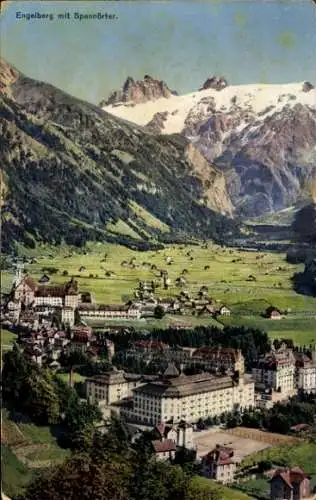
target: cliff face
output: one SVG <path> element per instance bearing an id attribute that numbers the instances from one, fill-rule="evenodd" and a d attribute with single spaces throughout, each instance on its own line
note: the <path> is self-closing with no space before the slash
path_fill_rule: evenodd
<path id="1" fill-rule="evenodd" d="M 209 208 L 217 210 L 225 214 L 232 215 L 234 211 L 233 206 L 228 195 L 227 190 L 226 183 L 224 175 L 208 162 L 202 154 L 190 143 L 185 150 L 185 159 L 188 161 L 192 168 L 192 172 L 200 179 L 203 187 L 203 201 Z"/>
<path id="2" fill-rule="evenodd" d="M 219 206 L 204 201 L 204 181 L 187 150 L 189 142 L 182 136 L 156 136 L 115 117 L 86 102 L 78 100 L 54 87 L 18 74 L 0 97 L 1 119 L 0 123 L 3 177 L 2 190 L 2 244 L 5 249 L 11 249 L 16 241 L 32 245 L 39 241 L 58 243 L 82 244 L 88 240 L 113 241 L 143 247 L 149 241 L 162 241 L 180 236 L 203 238 L 217 237 L 237 228 L 236 224 L 210 207 L 228 212 L 222 199 Z M 212 185 L 217 186 L 219 175 L 213 168 L 211 183 L 207 188 L 211 194 Z"/>
<path id="3" fill-rule="evenodd" d="M 164 82 L 153 78 L 149 75 L 145 75 L 143 80 L 139 81 L 135 81 L 132 77 L 128 77 L 123 85 L 122 89 L 114 91 L 107 100 L 103 100 L 100 104 L 101 107 L 108 105 L 120 103 L 127 103 L 138 104 L 153 100 L 156 100 L 163 97 L 168 99 L 171 95 L 175 95 L 175 92 L 172 92 Z"/>

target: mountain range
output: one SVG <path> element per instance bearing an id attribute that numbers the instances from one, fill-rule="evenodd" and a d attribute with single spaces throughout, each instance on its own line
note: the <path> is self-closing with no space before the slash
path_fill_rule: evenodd
<path id="1" fill-rule="evenodd" d="M 316 89 L 310 82 L 273 85 L 267 84 L 231 85 L 222 77 L 213 76 L 208 78 L 196 92 L 184 95 L 177 95 L 164 84 L 164 92 L 159 92 L 161 82 L 150 77 L 151 98 L 138 98 L 133 101 L 133 93 L 125 94 L 124 103 L 117 92 L 115 101 L 102 102 L 103 109 L 115 116 L 126 119 L 143 127 L 152 134 L 179 134 L 184 137 L 218 170 L 224 174 L 230 200 L 234 208 L 235 215 L 248 218 L 282 210 L 293 205 L 300 199 L 302 191 L 316 177 Z M 141 82 L 136 85 L 141 89 Z M 143 82 L 145 86 L 148 75 Z M 153 92 L 154 82 L 157 86 Z"/>
<path id="2" fill-rule="evenodd" d="M 232 218 L 233 207 L 227 192 L 224 174 L 211 164 L 185 136 L 180 134 L 156 135 L 140 126 L 106 112 L 99 107 L 78 99 L 47 83 L 40 82 L 25 76 L 5 61 L 0 62 L 0 113 L 2 170 L 1 190 L 2 243 L 4 251 L 10 251 L 19 243 L 35 246 L 37 242 L 62 243 L 81 245 L 87 240 L 116 241 L 137 248 L 148 248 L 148 244 L 192 238 L 218 238 L 237 230 L 238 224 Z"/>

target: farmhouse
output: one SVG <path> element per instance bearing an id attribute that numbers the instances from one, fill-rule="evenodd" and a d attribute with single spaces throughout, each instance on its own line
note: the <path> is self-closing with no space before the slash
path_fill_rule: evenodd
<path id="1" fill-rule="evenodd" d="M 204 476 L 222 483 L 229 483 L 233 481 L 236 468 L 236 463 L 234 457 L 234 449 L 224 446 L 216 445 L 215 449 L 214 449 L 202 458 L 202 471 Z"/>
<path id="2" fill-rule="evenodd" d="M 276 470 L 271 480 L 270 487 L 270 496 L 271 500 L 277 500 L 281 499 L 288 500 L 299 500 L 310 497 L 311 493 L 310 480 L 309 476 L 300 468 L 296 467 L 291 469 L 282 469 Z"/>
<path id="3" fill-rule="evenodd" d="M 219 309 L 219 313 L 221 316 L 225 316 L 227 317 L 231 315 L 231 311 L 228 307 L 224 306 L 223 306 Z"/>
<path id="4" fill-rule="evenodd" d="M 175 457 L 176 447 L 175 442 L 171 439 L 166 439 L 162 441 L 158 440 L 153 440 L 151 443 L 157 459 L 160 460 L 165 460 L 172 459 Z"/>
<path id="5" fill-rule="evenodd" d="M 280 320 L 282 317 L 281 312 L 277 309 L 272 306 L 271 306 L 267 308 L 265 312 L 265 317 L 269 318 L 273 320 Z"/>

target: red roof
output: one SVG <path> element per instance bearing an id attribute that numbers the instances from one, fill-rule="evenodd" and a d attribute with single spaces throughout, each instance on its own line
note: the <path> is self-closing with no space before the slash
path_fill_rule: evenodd
<path id="1" fill-rule="evenodd" d="M 174 441 L 171 439 L 167 439 L 163 441 L 157 440 L 152 441 L 152 444 L 155 451 L 155 453 L 161 453 L 170 451 L 174 451 L 176 450 L 176 446 Z"/>
<path id="2" fill-rule="evenodd" d="M 27 285 L 34 291 L 36 290 L 38 286 L 34 279 L 31 276 L 27 275 L 23 278 L 22 282 L 23 282 Z"/>
<path id="3" fill-rule="evenodd" d="M 141 340 L 133 342 L 133 346 L 137 348 L 144 349 L 163 349 L 167 347 L 168 346 L 164 343 L 159 341 L 143 340 Z"/>
<path id="4" fill-rule="evenodd" d="M 193 356 L 196 357 L 201 357 L 205 359 L 209 358 L 210 359 L 218 358 L 225 359 L 229 359 L 233 361 L 235 361 L 238 356 L 238 350 L 231 348 L 218 348 L 206 347 L 202 347 L 195 350 Z"/>
<path id="5" fill-rule="evenodd" d="M 308 476 L 301 468 L 297 467 L 290 469 L 280 469 L 276 470 L 273 476 L 272 480 L 278 477 L 282 478 L 285 483 L 292 489 L 293 487 L 293 483 L 295 484 L 299 483 L 300 484 L 304 479 L 308 478 Z"/>
<path id="6" fill-rule="evenodd" d="M 220 465 L 224 465 L 234 463 L 234 461 L 232 458 L 234 454 L 234 452 L 233 448 L 217 445 L 214 449 L 205 456 L 203 458 L 204 461 L 209 462 L 215 462 Z"/>

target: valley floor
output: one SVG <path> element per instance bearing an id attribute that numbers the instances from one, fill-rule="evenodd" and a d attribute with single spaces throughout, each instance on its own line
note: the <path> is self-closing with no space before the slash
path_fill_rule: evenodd
<path id="1" fill-rule="evenodd" d="M 156 289 L 156 294 L 161 297 L 178 295 L 182 289 L 189 291 L 192 296 L 197 293 L 202 285 L 206 285 L 212 298 L 230 308 L 232 315 L 228 318 L 213 318 L 205 316 L 168 316 L 160 320 L 143 320 L 132 325 L 139 328 L 167 327 L 176 322 L 182 322 L 189 326 L 200 324 L 226 324 L 255 326 L 266 330 L 272 338 L 281 337 L 292 338 L 295 343 L 306 344 L 316 341 L 316 298 L 298 294 L 293 289 L 291 279 L 294 273 L 302 270 L 303 266 L 286 262 L 284 253 L 270 252 L 254 252 L 219 246 L 208 242 L 207 249 L 201 245 L 185 245 L 169 246 L 162 250 L 142 252 L 134 251 L 120 245 L 93 243 L 80 250 L 67 247 L 44 247 L 29 252 L 29 256 L 36 256 L 37 262 L 25 265 L 25 270 L 38 280 L 45 272 L 45 268 L 55 268 L 56 272 L 51 275 L 51 283 L 63 283 L 70 276 L 75 276 L 79 283 L 80 290 L 92 292 L 97 303 L 122 303 L 132 298 L 140 280 L 157 280 L 161 269 L 167 270 L 172 284 L 167 291 L 161 287 Z M 280 320 L 265 319 L 261 315 L 269 305 L 287 312 L 289 313 Z M 7 272 L 2 272 L 3 289 L 11 287 L 13 275 Z M 184 272 L 186 283 L 183 288 L 175 287 L 175 280 Z M 172 260 L 171 265 L 167 263 L 168 258 Z M 104 323 L 95 326 L 104 327 Z"/>

